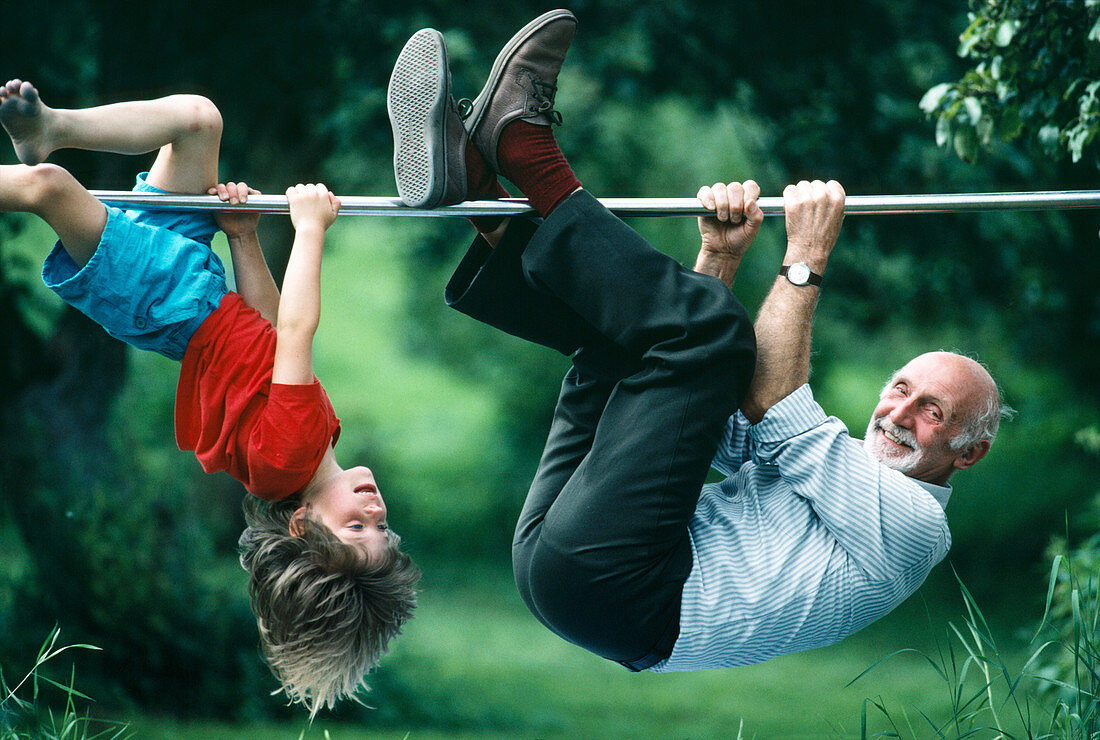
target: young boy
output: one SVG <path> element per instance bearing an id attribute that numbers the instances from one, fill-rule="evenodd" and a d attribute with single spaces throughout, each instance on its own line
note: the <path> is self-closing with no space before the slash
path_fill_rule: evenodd
<path id="1" fill-rule="evenodd" d="M 243 212 L 218 213 L 163 210 L 123 210 L 99 202 L 64 169 L 43 162 L 51 152 L 65 147 L 136 155 L 159 150 L 151 169 L 137 177 L 136 191 L 216 194 L 233 205 L 257 192 L 243 183 L 217 183 L 222 119 L 215 105 L 201 96 L 181 95 L 79 109 L 54 109 L 44 105 L 32 83 L 13 79 L 0 88 L 0 122 L 9 134 L 21 164 L 0 166 L 0 211 L 33 213 L 46 221 L 60 239 L 44 263 L 43 279 L 57 294 L 127 343 L 182 362 L 176 400 L 176 438 L 181 449 L 194 451 L 205 471 L 226 470 L 252 494 L 244 504 L 248 526 L 240 540 L 242 566 L 250 573 L 250 594 L 266 658 L 290 699 L 304 703 L 312 714 L 355 692 L 415 608 L 418 571 L 386 524 L 386 508 L 369 468 L 341 468 L 332 452 L 341 427 L 329 400 L 313 373 L 312 344 L 320 313 L 320 269 L 325 232 L 337 216 L 341 202 L 322 185 L 298 185 L 286 190 L 296 234 L 280 296 L 255 234 L 259 215 Z M 224 267 L 209 245 L 218 227 L 228 238 L 237 291 L 227 289 Z"/>

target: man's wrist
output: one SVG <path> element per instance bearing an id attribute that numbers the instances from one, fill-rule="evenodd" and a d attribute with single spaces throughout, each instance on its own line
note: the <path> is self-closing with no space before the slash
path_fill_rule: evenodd
<path id="1" fill-rule="evenodd" d="M 823 256 L 808 254 L 796 250 L 788 249 L 781 264 L 786 265 L 791 265 L 797 263 L 803 263 L 807 265 L 811 271 L 819 275 L 824 275 L 828 262 L 828 256 Z"/>
<path id="2" fill-rule="evenodd" d="M 779 269 L 779 275 L 786 278 L 791 284 L 800 287 L 815 286 L 820 287 L 824 277 L 819 273 L 813 272 L 805 262 L 798 261 L 793 263 L 785 264 Z"/>
<path id="3" fill-rule="evenodd" d="M 741 260 L 727 253 L 715 252 L 704 249 L 699 252 L 695 263 L 694 272 L 715 276 L 722 280 L 727 286 L 731 286 Z"/>

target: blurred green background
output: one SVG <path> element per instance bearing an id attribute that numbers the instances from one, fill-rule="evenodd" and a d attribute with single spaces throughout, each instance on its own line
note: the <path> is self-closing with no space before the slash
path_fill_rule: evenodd
<path id="1" fill-rule="evenodd" d="M 1100 424 L 1097 371 L 1100 309 L 1096 211 L 849 217 L 834 257 L 816 321 L 812 383 L 822 405 L 860 435 L 882 382 L 914 353 L 947 347 L 973 354 L 989 364 L 1020 416 L 1003 430 L 987 461 L 959 477 L 948 513 L 956 544 L 923 590 L 889 618 L 837 646 L 742 669 L 679 675 L 634 675 L 559 641 L 526 613 L 511 583 L 509 549 L 513 524 L 538 458 L 566 358 L 491 331 L 443 307 L 442 285 L 474 232 L 462 219 L 340 218 L 327 239 L 316 366 L 344 424 L 338 459 L 375 470 L 397 531 L 425 572 L 419 613 L 370 682 L 366 708 L 348 704 L 307 727 L 303 712 L 268 694 L 278 686 L 263 664 L 235 549 L 243 490 L 226 476 L 204 476 L 193 458 L 174 447 L 171 416 L 177 364 L 125 348 L 44 290 L 37 273 L 54 236 L 35 218 L 0 215 L 0 669 L 10 685 L 18 681 L 55 623 L 65 642 L 91 643 L 103 651 L 68 653 L 55 670 L 95 699 L 94 713 L 129 722 L 139 737 L 355 737 L 845 737 L 857 733 L 865 696 L 936 712 L 945 699 L 920 658 L 904 655 L 848 686 L 864 669 L 901 647 L 935 648 L 960 610 L 953 566 L 1009 643 L 1041 616 L 1048 567 L 1043 551 L 1052 536 L 1084 537 L 1100 459 L 1077 441 Z M 560 80 L 561 144 L 582 182 L 598 196 L 693 196 L 700 184 L 755 178 L 769 196 L 799 178 L 839 179 L 851 195 L 1092 188 L 1097 182 L 1096 147 L 1069 124 L 1085 85 L 1066 91 L 1076 76 L 1098 78 L 1096 8 L 1083 2 L 983 4 L 963 0 L 711 3 L 576 1 L 579 30 Z M 457 96 L 475 97 L 500 46 L 531 17 L 553 6 L 540 3 L 359 1 L 146 3 L 41 0 L 1 3 L 0 75 L 33 80 L 52 107 L 79 107 L 177 92 L 199 92 L 215 100 L 225 119 L 221 176 L 276 194 L 295 182 L 322 181 L 343 195 L 395 195 L 384 87 L 407 36 L 427 25 L 446 33 Z M 152 159 L 64 151 L 50 157 L 93 189 L 124 189 Z M 734 286 L 752 313 L 771 283 L 783 248 L 782 221 L 768 219 Z M 693 218 L 632 221 L 657 247 L 690 263 L 699 244 Z M 260 234 L 274 271 L 280 276 L 292 235 L 288 218 L 267 216 Z M 1048 63 L 1042 79 L 1004 73 L 1013 57 L 1021 70 Z M 1014 6 L 1025 20 L 979 22 Z M 1002 58 L 995 76 L 979 55 Z M 0 162 L 16 161 L 5 143 Z"/>

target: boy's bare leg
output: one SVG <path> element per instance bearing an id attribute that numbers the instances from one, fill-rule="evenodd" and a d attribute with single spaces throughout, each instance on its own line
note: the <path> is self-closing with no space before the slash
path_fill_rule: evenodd
<path id="1" fill-rule="evenodd" d="M 51 164 L 41 164 L 36 166 L 14 165 L 0 165 L 0 211 L 32 213 L 42 218 L 55 232 L 68 253 L 79 266 L 83 267 L 94 253 L 100 241 L 107 219 L 106 207 L 82 186 L 64 169 Z"/>
<path id="2" fill-rule="evenodd" d="M 37 90 L 28 81 L 12 80 L 0 88 L 0 121 L 11 137 L 20 161 L 29 165 L 37 164 L 58 148 L 71 148 L 127 154 L 140 154 L 160 150 L 147 178 L 150 185 L 172 192 L 204 193 L 217 182 L 217 169 L 222 123 L 220 113 L 209 100 L 197 95 L 174 95 L 153 100 L 125 102 L 83 109 L 53 109 L 43 104 Z"/>

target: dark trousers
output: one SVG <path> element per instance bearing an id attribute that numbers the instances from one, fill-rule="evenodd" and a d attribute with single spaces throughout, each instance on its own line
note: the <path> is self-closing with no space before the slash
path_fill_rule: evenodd
<path id="1" fill-rule="evenodd" d="M 574 356 L 564 381 L 544 452 L 518 522 L 513 545 L 514 577 L 523 600 L 540 621 L 566 640 L 639 671 L 668 657 L 678 634 L 681 591 L 693 564 L 687 527 L 728 417 L 738 408 L 752 378 L 756 342 L 745 310 L 720 280 L 692 272 L 657 250 L 582 190 L 565 201 L 542 224 L 514 219 L 495 250 L 478 238 L 457 269 L 445 291 L 448 304 L 474 318 L 512 334 Z"/>

